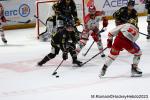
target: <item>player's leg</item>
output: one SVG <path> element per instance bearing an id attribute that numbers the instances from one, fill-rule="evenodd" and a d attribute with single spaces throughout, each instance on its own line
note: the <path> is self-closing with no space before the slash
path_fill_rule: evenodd
<path id="1" fill-rule="evenodd" d="M 110 53 L 107 58 L 102 68 L 99 76 L 100 76 L 100 77 L 105 75 L 107 69 L 117 57 L 122 49 L 122 39 L 118 38 L 117 37 L 114 41 L 114 42 L 110 51 Z"/>
<path id="2" fill-rule="evenodd" d="M 82 62 L 78 60 L 77 59 L 77 54 L 75 49 L 75 45 L 73 44 L 71 44 L 71 48 L 69 48 L 69 52 L 72 58 L 72 63 L 77 65 L 80 66 L 82 65 Z"/>
<path id="3" fill-rule="evenodd" d="M 88 40 L 89 39 L 80 39 L 79 44 L 78 42 L 76 50 L 77 56 L 79 54 L 82 49 L 86 44 Z"/>
<path id="4" fill-rule="evenodd" d="M 89 34 L 87 30 L 83 30 L 82 35 L 81 33 L 81 38 L 78 43 L 77 46 L 76 50 L 77 56 L 79 54 L 82 49 L 86 44 L 88 40 L 89 36 Z"/>
<path id="5" fill-rule="evenodd" d="M 119 55 L 119 51 L 116 50 L 112 48 L 109 55 L 108 56 L 106 60 L 104 65 L 103 66 L 101 70 L 101 72 L 99 76 L 104 76 L 106 72 L 107 69 L 117 57 Z"/>
<path id="6" fill-rule="evenodd" d="M 2 28 L 2 25 L 0 25 L 0 34 L 1 38 L 4 43 L 7 43 L 7 40 L 6 40 L 4 32 Z"/>
<path id="7" fill-rule="evenodd" d="M 38 61 L 38 66 L 42 66 L 44 64 L 48 61 L 54 58 L 55 58 L 55 57 L 59 52 L 60 49 L 57 47 L 52 47 L 51 49 L 51 53 L 50 53 L 43 58 L 39 63 Z"/>
<path id="8" fill-rule="evenodd" d="M 101 39 L 101 35 L 98 35 L 98 41 L 96 41 L 99 51 L 100 53 L 103 49 L 103 45 Z M 105 57 L 105 55 L 103 51 L 101 54 L 101 57 Z"/>
<path id="9" fill-rule="evenodd" d="M 133 63 L 131 65 L 131 76 L 135 77 L 140 76 L 142 76 L 142 72 L 139 68 L 138 66 L 140 59 L 140 58 L 142 54 L 142 53 L 139 46 L 135 43 L 132 43 L 128 49 L 127 47 L 128 52 L 129 52 L 133 54 L 134 54 L 133 61 Z"/>

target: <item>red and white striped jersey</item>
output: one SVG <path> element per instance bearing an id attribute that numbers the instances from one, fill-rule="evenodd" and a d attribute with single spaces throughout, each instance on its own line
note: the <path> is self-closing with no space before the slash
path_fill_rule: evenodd
<path id="1" fill-rule="evenodd" d="M 134 42 L 138 39 L 139 35 L 139 33 L 138 28 L 133 25 L 129 23 L 125 23 L 127 24 L 123 24 L 118 26 L 114 29 L 110 31 L 108 35 L 110 39 L 113 37 L 119 35 L 117 34 L 121 32 L 123 35 L 125 37 L 131 41 Z"/>

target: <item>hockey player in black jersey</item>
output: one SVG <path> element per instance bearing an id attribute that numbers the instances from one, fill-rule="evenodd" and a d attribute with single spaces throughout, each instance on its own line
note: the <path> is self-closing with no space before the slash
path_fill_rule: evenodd
<path id="1" fill-rule="evenodd" d="M 3 27 L 3 23 L 6 23 L 6 19 L 4 15 L 4 8 L 2 4 L 0 2 L 0 34 L 2 41 L 6 44 L 7 44 L 7 40 L 6 40 Z"/>
<path id="2" fill-rule="evenodd" d="M 147 14 L 148 12 L 147 17 L 147 22 L 148 24 L 147 29 L 148 35 L 150 35 L 150 0 L 145 0 L 145 7 L 147 10 Z M 147 39 L 150 39 L 150 36 L 148 36 L 147 35 Z"/>
<path id="3" fill-rule="evenodd" d="M 58 15 L 57 22 L 58 20 L 58 34 L 65 34 L 66 37 L 65 37 L 62 50 L 64 54 L 62 55 L 66 56 L 65 55 L 67 56 L 68 51 L 71 55 L 73 60 L 73 64 L 77 64 L 77 65 L 81 66 L 82 62 L 78 61 L 77 59 L 77 55 L 75 50 L 76 48 L 76 44 L 78 41 L 77 37 L 76 37 L 77 35 L 75 31 L 75 26 L 79 25 L 80 23 L 79 19 L 78 19 L 76 6 L 74 0 L 61 0 L 58 6 L 58 8 L 60 12 Z M 68 47 L 69 44 L 69 49 Z"/>
<path id="4" fill-rule="evenodd" d="M 51 37 L 52 38 L 51 40 L 52 50 L 51 48 L 51 53 L 50 53 L 43 58 L 39 63 L 38 61 L 38 65 L 41 66 L 47 62 L 48 61 L 52 59 L 59 53 L 60 49 L 62 50 L 63 54 L 62 53 L 63 60 L 69 59 L 68 58 L 68 53 L 70 53 L 73 61 L 72 63 L 74 64 L 78 64 L 76 65 L 81 66 L 82 62 L 81 62 L 77 60 L 77 56 L 75 50 L 75 45 L 77 41 L 76 36 L 74 30 L 74 25 L 73 20 L 67 19 L 67 17 L 63 15 L 59 15 L 62 12 L 61 11 L 57 9 L 57 10 L 61 12 L 58 13 L 56 14 L 59 14 L 55 16 L 57 17 L 56 19 L 56 23 L 55 23 L 56 25 L 54 26 L 57 26 L 56 31 L 53 31 L 52 27 L 50 30 L 53 33 Z M 61 6 L 58 3 L 57 7 Z"/>
<path id="5" fill-rule="evenodd" d="M 136 21 L 136 26 L 138 22 L 138 17 L 137 12 L 134 8 L 135 2 L 134 0 L 129 0 L 129 3 L 128 1 L 127 6 L 123 7 L 122 7 L 118 10 L 115 12 L 114 11 L 113 17 L 115 20 L 116 25 L 120 25 L 126 23 L 131 19 L 137 20 Z"/>

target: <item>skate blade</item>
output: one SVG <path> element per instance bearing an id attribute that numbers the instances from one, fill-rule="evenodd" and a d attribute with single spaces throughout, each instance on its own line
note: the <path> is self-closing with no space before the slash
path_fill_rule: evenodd
<path id="1" fill-rule="evenodd" d="M 73 67 L 83 67 L 78 65 L 76 65 L 78 64 L 73 64 L 72 68 Z"/>
<path id="2" fill-rule="evenodd" d="M 131 74 L 131 77 L 142 77 L 142 74 Z"/>
<path id="3" fill-rule="evenodd" d="M 7 43 L 3 45 L 0 45 L 0 47 L 19 47 L 24 46 L 26 45 L 16 44 L 9 44 Z"/>
<path id="4" fill-rule="evenodd" d="M 101 78 L 106 74 L 99 74 L 99 77 Z"/>
<path id="5" fill-rule="evenodd" d="M 105 75 L 100 75 L 102 74 L 98 75 L 99 78 L 101 78 Z"/>

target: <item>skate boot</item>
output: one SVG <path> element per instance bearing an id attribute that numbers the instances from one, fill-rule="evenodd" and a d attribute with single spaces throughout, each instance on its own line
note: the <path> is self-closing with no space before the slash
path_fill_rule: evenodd
<path id="1" fill-rule="evenodd" d="M 99 73 L 99 77 L 101 77 L 105 75 L 107 68 L 107 66 L 105 64 L 102 69 L 100 75 Z"/>
<path id="2" fill-rule="evenodd" d="M 37 65 L 41 67 L 44 63 L 42 63 L 42 61 L 38 62 Z"/>
<path id="3" fill-rule="evenodd" d="M 131 77 L 141 77 L 142 76 L 142 72 L 138 67 L 134 67 L 133 63 L 132 65 L 131 72 Z"/>
<path id="4" fill-rule="evenodd" d="M 7 40 L 4 38 L 2 38 L 3 43 L 7 44 Z"/>
<path id="5" fill-rule="evenodd" d="M 48 56 L 45 56 L 41 61 L 36 64 L 40 67 L 48 61 L 50 60 Z"/>
<path id="6" fill-rule="evenodd" d="M 83 66 L 82 65 L 82 62 L 76 59 L 75 61 L 74 59 L 72 63 L 75 64 L 79 67 Z"/>

